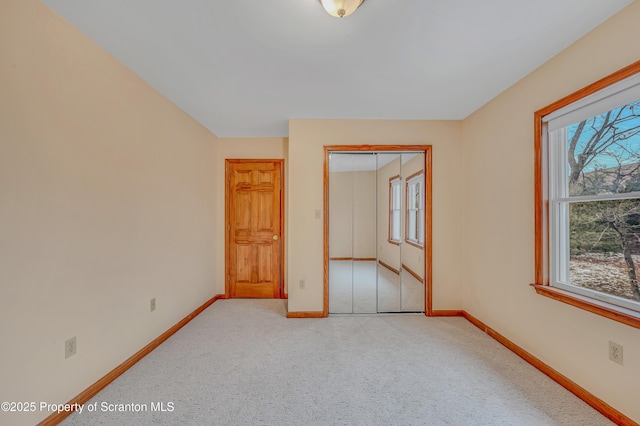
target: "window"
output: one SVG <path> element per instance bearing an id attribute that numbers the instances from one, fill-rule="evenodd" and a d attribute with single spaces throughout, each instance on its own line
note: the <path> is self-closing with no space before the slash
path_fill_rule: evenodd
<path id="1" fill-rule="evenodd" d="M 424 195 L 424 173 L 421 171 L 408 178 L 406 183 L 407 205 L 406 232 L 405 238 L 408 243 L 422 247 L 424 244 L 424 214 L 425 210 Z"/>
<path id="2" fill-rule="evenodd" d="M 640 327 L 640 223 L 640 73 L 640 65 L 636 65 L 636 75 L 627 71 L 616 78 L 616 74 L 580 91 L 588 95 L 573 95 L 536 113 L 539 133 L 536 137 L 537 166 L 536 213 L 536 286 L 539 293 L 545 294 L 544 285 L 561 291 L 552 297 L 618 320 L 619 313 L 635 318 L 632 325 Z"/>
<path id="3" fill-rule="evenodd" d="M 389 179 L 389 242 L 400 244 L 401 240 L 401 180 L 400 176 L 395 176 Z"/>

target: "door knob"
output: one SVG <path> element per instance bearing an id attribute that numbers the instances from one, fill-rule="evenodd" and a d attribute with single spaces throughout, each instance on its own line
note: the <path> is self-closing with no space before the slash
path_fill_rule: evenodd
<path id="1" fill-rule="evenodd" d="M 274 235 L 273 238 L 273 240 L 277 240 L 280 238 L 276 235 Z"/>

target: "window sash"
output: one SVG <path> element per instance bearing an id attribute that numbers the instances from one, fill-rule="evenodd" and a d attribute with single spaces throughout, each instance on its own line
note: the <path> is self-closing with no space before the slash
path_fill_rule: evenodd
<path id="1" fill-rule="evenodd" d="M 425 207 L 424 192 L 424 172 L 412 177 L 407 180 L 407 218 L 406 241 L 419 245 L 424 245 L 424 211 Z"/>
<path id="2" fill-rule="evenodd" d="M 389 233 L 388 240 L 394 242 L 399 243 L 401 239 L 401 180 L 399 176 L 393 177 L 389 180 Z"/>
<path id="3" fill-rule="evenodd" d="M 549 168 L 549 243 L 550 285 L 577 294 L 636 311 L 640 311 L 640 302 L 591 289 L 570 284 L 570 225 L 569 208 L 571 203 L 595 202 L 615 200 L 640 199 L 640 192 L 621 193 L 580 196 L 568 196 L 568 163 L 567 136 L 566 127 L 549 132 L 549 156 L 548 160 Z"/>

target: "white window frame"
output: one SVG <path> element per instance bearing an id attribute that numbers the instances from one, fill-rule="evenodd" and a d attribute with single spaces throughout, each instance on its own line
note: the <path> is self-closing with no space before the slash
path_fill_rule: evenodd
<path id="1" fill-rule="evenodd" d="M 549 235 L 549 285 L 576 294 L 635 311 L 640 313 L 640 302 L 582 287 L 571 284 L 569 267 L 570 257 L 570 233 L 569 212 L 570 204 L 577 202 L 593 202 L 615 200 L 640 199 L 640 192 L 576 196 L 570 196 L 568 192 L 568 155 L 566 126 L 623 106 L 640 99 L 640 74 L 636 74 L 565 106 L 542 118 L 542 123 L 547 123 L 548 159 Z"/>
<path id="2" fill-rule="evenodd" d="M 425 235 L 424 231 L 425 213 L 425 207 L 424 172 L 421 171 L 407 178 L 406 185 L 406 209 L 407 215 L 406 219 L 405 240 L 406 242 L 423 248 Z M 417 205 L 414 197 L 409 194 L 415 194 L 417 184 L 420 186 L 418 197 Z M 415 219 L 415 223 L 409 219 L 413 216 Z M 417 233 L 417 239 L 415 236 Z"/>
<path id="3" fill-rule="evenodd" d="M 401 186 L 402 180 L 400 176 L 395 176 L 389 179 L 389 229 L 388 242 L 396 244 L 400 244 L 402 239 L 401 214 L 401 195 Z"/>

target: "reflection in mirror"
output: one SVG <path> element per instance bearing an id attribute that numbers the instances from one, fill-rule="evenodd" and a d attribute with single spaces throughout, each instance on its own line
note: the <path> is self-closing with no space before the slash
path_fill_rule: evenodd
<path id="1" fill-rule="evenodd" d="M 378 312 L 399 312 L 401 307 L 401 288 L 400 281 L 402 230 L 402 203 L 401 155 L 397 153 L 379 153 L 378 158 L 378 171 L 377 175 L 378 189 L 378 252 Z"/>
<path id="2" fill-rule="evenodd" d="M 377 313 L 376 284 L 376 156 L 371 153 L 332 153 L 330 158 L 329 181 L 329 313 Z"/>
<path id="3" fill-rule="evenodd" d="M 329 313 L 424 312 L 425 306 L 424 266 L 425 214 L 424 152 L 375 152 L 342 153 L 332 152 L 329 156 L 328 196 L 329 226 L 328 244 L 329 254 Z"/>
<path id="4" fill-rule="evenodd" d="M 404 239 L 401 252 L 401 312 L 424 312 L 425 290 L 424 280 L 425 260 L 424 250 L 425 238 L 425 192 L 424 153 L 402 153 L 402 159 L 403 191 L 405 195 L 403 223 Z"/>
<path id="5" fill-rule="evenodd" d="M 353 195 L 352 197 L 354 222 L 353 229 L 353 313 L 377 313 L 376 288 L 376 188 L 376 155 L 369 153 L 356 154 L 357 168 L 354 161 Z"/>
<path id="6" fill-rule="evenodd" d="M 353 219 L 354 215 L 353 208 L 354 158 L 353 154 L 331 153 L 329 163 L 329 199 L 328 203 L 329 211 L 329 313 L 353 313 Z"/>

